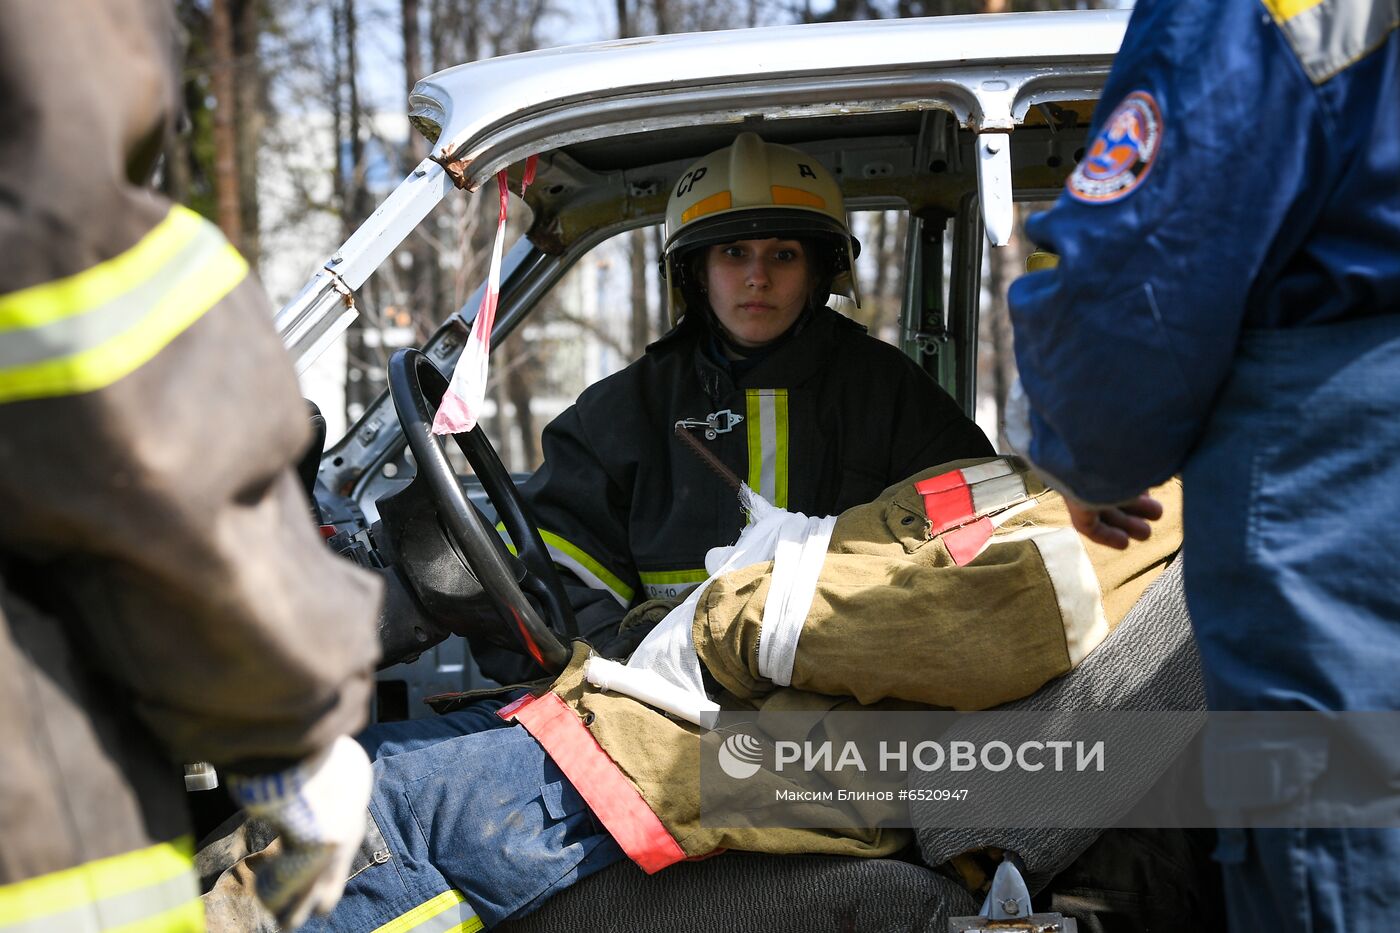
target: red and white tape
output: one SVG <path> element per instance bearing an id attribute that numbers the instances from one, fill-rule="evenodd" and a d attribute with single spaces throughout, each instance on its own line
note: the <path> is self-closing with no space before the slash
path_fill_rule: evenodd
<path id="1" fill-rule="evenodd" d="M 499 295 L 500 275 L 507 216 L 509 188 L 505 169 L 497 173 L 499 196 L 499 214 L 486 290 L 466 344 L 436 414 L 431 433 L 442 435 L 468 432 L 475 428 L 483 409 L 488 378 L 489 355 Z M 521 183 L 521 197 L 534 179 L 538 157 L 533 155 L 527 159 Z"/>

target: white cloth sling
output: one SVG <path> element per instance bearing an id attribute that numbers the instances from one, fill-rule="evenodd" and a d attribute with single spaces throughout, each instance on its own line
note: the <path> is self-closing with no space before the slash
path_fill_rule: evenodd
<path id="1" fill-rule="evenodd" d="M 773 559 L 774 568 L 764 609 L 760 638 L 759 673 L 781 685 L 790 684 L 797 646 L 836 520 L 835 516 L 814 518 L 777 508 L 745 486 L 740 497 L 753 519 L 733 546 L 711 549 L 706 558 L 707 577 L 647 635 L 625 665 L 593 655 L 586 664 L 585 678 L 595 686 L 627 695 L 705 728 L 713 728 L 720 708 L 704 691 L 700 662 L 693 641 L 693 622 L 698 602 L 712 580 L 727 573 Z"/>

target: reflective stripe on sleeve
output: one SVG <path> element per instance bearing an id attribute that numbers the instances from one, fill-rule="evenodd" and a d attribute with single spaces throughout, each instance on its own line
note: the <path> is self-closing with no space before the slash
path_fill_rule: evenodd
<path id="1" fill-rule="evenodd" d="M 186 208 L 174 206 L 164 220 L 126 252 L 71 276 L 0 296 L 0 402 L 78 394 L 110 385 L 143 365 L 229 293 L 247 275 L 248 265 L 214 226 Z"/>
<path id="2" fill-rule="evenodd" d="M 455 890 L 448 890 L 375 929 L 372 933 L 474 933 L 483 929 L 484 925 L 461 893 Z"/>
<path id="3" fill-rule="evenodd" d="M 555 561 L 573 572 L 593 589 L 608 589 L 624 608 L 630 604 L 634 595 L 634 590 L 594 558 L 572 543 L 552 532 L 540 530 L 541 537 Z"/>
<path id="4" fill-rule="evenodd" d="M 1076 666 L 1108 636 L 1109 628 L 1097 574 L 1079 533 L 1072 527 L 1026 526 L 991 538 L 989 548 L 1025 540 L 1031 540 L 1038 550 L 1045 570 L 1054 592 L 1063 628 L 1068 659 L 1071 667 Z"/>
<path id="5" fill-rule="evenodd" d="M 607 589 L 624 607 L 629 606 L 636 592 L 600 562 L 571 542 L 555 533 L 540 529 L 540 535 L 554 562 L 568 569 L 592 589 Z M 511 553 L 518 556 L 517 549 L 511 541 L 503 523 L 498 522 L 496 526 Z"/>
<path id="6" fill-rule="evenodd" d="M 1308 76 L 1316 84 L 1322 84 L 1381 45 L 1389 34 L 1400 25 L 1400 8 L 1393 2 L 1376 2 L 1368 0 L 1260 0 L 1284 34 Z"/>
<path id="7" fill-rule="evenodd" d="M 193 840 L 187 837 L 0 887 L 0 933 L 36 933 L 63 930 L 121 933 L 204 933 L 204 914 L 193 869 Z"/>
<path id="8" fill-rule="evenodd" d="M 748 437 L 748 485 L 770 503 L 785 510 L 788 506 L 789 438 L 788 389 L 748 389 L 746 393 L 746 418 Z"/>
<path id="9" fill-rule="evenodd" d="M 643 572 L 639 574 L 644 591 L 649 598 L 678 598 L 692 587 L 708 579 L 708 572 L 703 568 L 691 570 L 681 570 L 661 572 Z"/>

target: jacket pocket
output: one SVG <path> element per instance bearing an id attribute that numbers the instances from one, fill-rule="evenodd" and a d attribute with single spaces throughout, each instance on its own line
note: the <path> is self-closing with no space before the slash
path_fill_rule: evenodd
<path id="1" fill-rule="evenodd" d="M 388 863 L 392 857 L 392 852 L 382 833 L 372 810 L 367 813 L 366 835 L 350 866 L 348 878 L 353 878 L 370 868 Z"/>

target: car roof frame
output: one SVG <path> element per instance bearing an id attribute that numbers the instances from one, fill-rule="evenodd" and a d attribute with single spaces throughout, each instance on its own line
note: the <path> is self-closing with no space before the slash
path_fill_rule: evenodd
<path id="1" fill-rule="evenodd" d="M 276 316 L 277 327 L 300 372 L 356 318 L 353 293 L 454 188 L 476 189 L 502 168 L 518 167 L 528 154 L 548 153 L 564 164 L 563 147 L 633 133 L 655 133 L 698 124 L 738 130 L 747 123 L 879 113 L 925 113 L 951 114 L 955 141 L 959 126 L 973 133 L 981 221 L 994 245 L 1008 237 L 1012 195 L 1009 135 L 1038 103 L 1097 97 L 1127 24 L 1128 11 L 1065 11 L 1061 13 L 982 15 L 766 28 L 607 42 L 528 52 L 453 67 L 419 80 L 410 96 L 410 120 L 434 141 L 434 148 Z M 505 257 L 495 344 L 506 337 L 535 294 L 557 281 L 575 258 L 611 234 L 652 221 L 667 192 L 657 191 L 638 214 L 586 232 L 581 242 L 554 243 L 551 257 L 523 241 Z M 381 466 L 398 454 L 386 399 L 380 398 L 323 459 L 321 479 L 332 494 L 365 503 Z M 430 358 L 447 371 L 454 365 L 484 291 L 484 283 L 423 345 Z M 733 65 L 746 52 L 765 56 L 740 71 Z M 927 52 L 935 46 L 952 50 L 944 55 Z"/>

